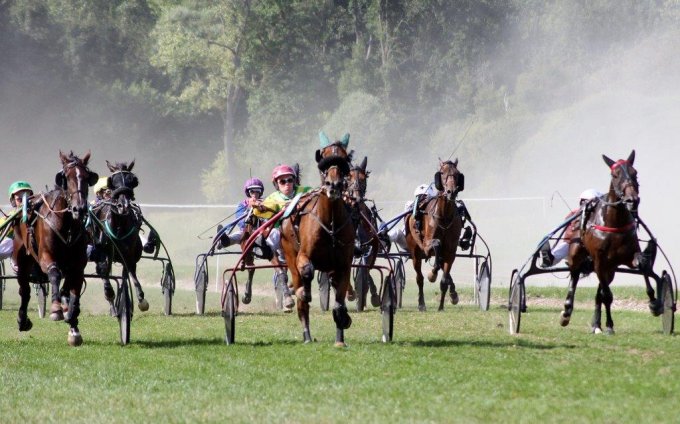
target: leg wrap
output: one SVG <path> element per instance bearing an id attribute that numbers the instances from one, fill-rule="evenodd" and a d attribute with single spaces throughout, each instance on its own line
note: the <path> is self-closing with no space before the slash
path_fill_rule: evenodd
<path id="1" fill-rule="evenodd" d="M 351 326 L 352 320 L 348 313 L 345 305 L 336 304 L 334 307 L 332 312 L 335 323 L 337 328 L 343 329 L 347 329 Z"/>
<path id="2" fill-rule="evenodd" d="M 59 285 L 62 277 L 62 275 L 56 264 L 57 263 L 53 263 L 48 266 L 47 276 L 52 286 L 52 301 L 60 301 L 60 289 Z"/>
<path id="3" fill-rule="evenodd" d="M 313 279 L 314 273 L 314 268 L 312 264 L 311 263 L 307 263 L 300 269 L 300 273 L 303 280 L 304 281 L 310 281 Z"/>

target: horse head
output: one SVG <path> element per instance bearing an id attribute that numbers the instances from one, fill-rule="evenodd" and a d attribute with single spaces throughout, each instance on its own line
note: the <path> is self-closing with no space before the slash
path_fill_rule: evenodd
<path id="1" fill-rule="evenodd" d="M 456 157 L 455 161 L 440 161 L 440 170 L 434 174 L 434 180 L 435 186 L 439 192 L 443 192 L 448 200 L 453 200 L 459 192 L 464 190 L 464 176 L 457 168 L 458 160 Z"/>
<path id="2" fill-rule="evenodd" d="M 602 155 L 605 163 L 610 167 L 611 173 L 611 180 L 609 192 L 609 201 L 614 202 L 620 201 L 624 203 L 626 207 L 630 212 L 635 213 L 640 200 L 639 197 L 639 185 L 637 179 L 637 172 L 633 165 L 635 157 L 635 151 L 633 150 L 627 159 L 623 160 L 614 161 L 605 155 Z"/>
<path id="3" fill-rule="evenodd" d="M 360 201 L 364 199 L 367 187 L 367 179 L 370 173 L 370 172 L 366 170 L 367 160 L 365 156 L 362 162 L 359 166 L 354 166 L 350 169 L 349 176 L 349 185 L 347 190 L 347 194 L 351 201 Z"/>
<path id="4" fill-rule="evenodd" d="M 319 161 L 318 166 L 321 177 L 322 191 L 327 195 L 329 199 L 334 200 L 341 198 L 347 186 L 346 177 L 349 173 L 349 164 L 345 158 L 340 156 L 330 156 Z"/>
<path id="5" fill-rule="evenodd" d="M 62 164 L 62 170 L 55 175 L 55 182 L 66 194 L 68 209 L 76 221 L 86 216 L 87 205 L 88 188 L 96 183 L 99 177 L 98 174 L 90 170 L 87 166 L 90 156 L 89 150 L 82 159 L 74 155 L 72 150 L 68 156 L 60 151 L 59 153 Z"/>
<path id="6" fill-rule="evenodd" d="M 135 200 L 134 194 L 134 190 L 138 185 L 138 179 L 135 174 L 131 172 L 135 164 L 134 159 L 129 163 L 120 163 L 112 164 L 107 160 L 106 162 L 109 169 L 112 173 L 109 178 L 108 185 L 112 190 L 112 194 L 111 198 L 118 210 L 120 214 L 126 213 L 131 202 Z"/>

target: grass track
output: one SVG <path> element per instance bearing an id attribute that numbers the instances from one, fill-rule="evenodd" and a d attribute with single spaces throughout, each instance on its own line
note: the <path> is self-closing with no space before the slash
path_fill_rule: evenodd
<path id="1" fill-rule="evenodd" d="M 577 309 L 568 329 L 557 325 L 559 308 L 541 305 L 522 315 L 522 335 L 510 336 L 507 331 L 507 313 L 502 307 L 506 290 L 495 290 L 491 311 L 484 313 L 467 304 L 438 313 L 430 293 L 427 313 L 418 313 L 413 302 L 395 316 L 395 342 L 387 345 L 380 343 L 380 316 L 375 310 L 359 314 L 350 310 L 354 323 L 346 333 L 349 349 L 333 348 L 334 328 L 331 314 L 312 309 L 312 334 L 319 342 L 303 346 L 297 316 L 270 312 L 270 298 L 257 296 L 248 312 L 237 316 L 236 346 L 224 346 L 223 320 L 218 316 L 216 295 L 209 296 L 207 317 L 193 316 L 193 292 L 177 292 L 174 317 L 162 316 L 159 290 L 147 290 L 153 308 L 147 313 L 134 313 L 131 346 L 118 346 L 118 321 L 103 314 L 95 299 L 101 299 L 100 289 L 93 286 L 85 297 L 87 306 L 80 326 L 86 343 L 77 349 L 66 346 L 66 325 L 38 319 L 31 311 L 34 327 L 28 335 L 17 332 L 15 287 L 9 285 L 5 310 L 0 311 L 0 407 L 3 422 L 140 422 L 144 421 L 191 422 L 343 422 L 523 422 L 677 422 L 680 354 L 677 337 L 662 336 L 660 319 L 643 312 L 614 310 L 617 335 L 611 337 L 590 335 L 587 331 L 592 307 Z M 555 300 L 561 303 L 564 290 L 529 288 L 529 295 L 541 299 L 560 292 Z M 618 291 L 618 295 L 643 299 L 638 288 Z M 581 290 L 579 298 L 590 303 L 592 292 Z M 471 297 L 469 291 L 462 291 L 463 304 Z M 414 299 L 414 292 L 408 291 L 406 299 Z"/>

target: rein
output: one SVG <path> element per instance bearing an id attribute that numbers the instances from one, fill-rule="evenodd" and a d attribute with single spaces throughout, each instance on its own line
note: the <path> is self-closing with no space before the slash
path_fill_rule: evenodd
<path id="1" fill-rule="evenodd" d="M 449 229 L 453 225 L 455 221 L 456 214 L 454 213 L 450 218 L 444 217 L 446 216 L 436 214 L 437 202 L 435 202 L 434 205 L 429 208 L 434 210 L 432 212 L 426 211 L 432 218 L 437 220 L 437 224 L 438 228 L 445 230 Z M 455 200 L 451 199 L 451 200 L 447 199 L 445 195 L 441 194 L 436 195 L 438 196 L 431 198 L 437 200 L 441 197 L 445 198 L 444 202 L 453 202 L 454 206 L 454 212 L 455 210 Z M 443 225 L 442 222 L 446 219 L 450 220 L 447 225 Z"/>

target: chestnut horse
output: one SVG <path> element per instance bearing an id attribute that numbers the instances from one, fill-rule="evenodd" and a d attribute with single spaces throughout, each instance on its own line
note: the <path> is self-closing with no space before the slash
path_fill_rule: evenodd
<path id="1" fill-rule="evenodd" d="M 443 274 L 440 283 L 441 296 L 439 310 L 443 310 L 445 295 L 450 285 L 450 299 L 452 304 L 458 304 L 458 296 L 450 273 L 455 257 L 462 226 L 462 220 L 456 204 L 456 195 L 464 189 L 464 175 L 457 170 L 458 159 L 454 161 L 440 161 L 439 171 L 435 173 L 434 182 L 438 192 L 436 196 L 424 200 L 422 204 L 415 205 L 415 213 L 422 214 L 422 226 L 418 228 L 413 213 L 406 216 L 406 241 L 416 274 L 416 280 L 419 292 L 418 297 L 418 305 L 419 311 L 425 311 L 426 307 L 423 292 L 423 275 L 421 269 L 421 261 L 434 256 L 434 265 L 432 270 L 428 275 L 428 280 L 434 283 L 441 268 Z"/>
<path id="2" fill-rule="evenodd" d="M 611 316 L 612 293 L 609 287 L 614 278 L 617 267 L 623 265 L 651 273 L 650 265 L 641 252 L 637 235 L 636 215 L 639 202 L 637 171 L 633 166 L 635 155 L 634 149 L 627 159 L 615 161 L 603 154 L 603 160 L 611 170 L 611 182 L 606 198 L 600 198 L 591 210 L 586 210 L 586 219 L 581 223 L 579 233 L 571 241 L 568 258 L 570 274 L 570 285 L 560 320 L 562 326 L 568 326 L 573 310 L 575 293 L 580 274 L 590 272 L 594 269 L 599 281 L 595 302 L 595 308 L 591 328 L 592 333 L 601 333 L 601 308 L 604 303 L 606 315 L 606 334 L 614 334 L 614 325 Z M 654 291 L 646 277 L 645 279 L 652 312 L 656 315 L 663 313 L 663 304 L 655 298 Z"/>
<path id="3" fill-rule="evenodd" d="M 18 221 L 15 226 L 14 253 L 14 260 L 18 267 L 17 277 L 21 302 L 18 314 L 19 331 L 29 331 L 33 325 L 27 315 L 27 308 L 30 297 L 30 273 L 36 263 L 40 266 L 41 271 L 47 275 L 52 286 L 52 304 L 50 310 L 50 319 L 55 320 L 65 320 L 70 326 L 67 342 L 72 346 L 82 345 L 82 337 L 78 328 L 78 319 L 80 311 L 80 299 L 84 278 L 84 270 L 87 263 L 86 247 L 87 237 L 84 221 L 87 216 L 87 204 L 88 187 L 96 183 L 98 175 L 87 168 L 90 152 L 79 158 L 71 152 L 68 156 L 59 151 L 63 169 L 55 177 L 57 187 L 53 190 L 40 195 L 40 200 L 35 204 L 28 222 Z M 61 292 L 68 294 L 68 303 L 63 309 L 59 297 Z M 60 286 L 62 275 L 64 279 L 64 285 L 60 293 Z"/>
<path id="4" fill-rule="evenodd" d="M 149 308 L 149 303 L 144 297 L 144 293 L 136 274 L 136 267 L 142 255 L 142 245 L 139 233 L 142 221 L 141 211 L 134 201 L 134 190 L 138 185 L 138 178 L 132 171 L 135 164 L 134 160 L 129 163 L 120 163 L 112 164 L 107 160 L 107 166 L 112 173 L 108 180 L 107 186 L 112 190 L 111 199 L 102 202 L 94 206 L 93 211 L 105 227 L 95 237 L 98 248 L 105 252 L 105 257 L 98 261 L 96 271 L 104 280 L 104 291 L 106 299 L 112 304 L 115 296 L 112 286 L 108 277 L 111 271 L 112 263 L 115 262 L 123 264 L 136 289 L 139 309 L 146 312 Z"/>
<path id="5" fill-rule="evenodd" d="M 305 343 L 312 341 L 309 326 L 309 304 L 312 300 L 311 285 L 315 270 L 329 273 L 332 285 L 335 289 L 335 304 L 333 310 L 333 317 L 336 324 L 336 346 L 345 346 L 344 337 L 344 330 L 349 328 L 352 322 L 345 304 L 345 297 L 349 287 L 354 241 L 354 230 L 349 212 L 343 198 L 349 166 L 346 158 L 339 156 L 329 156 L 321 159 L 317 156 L 323 186 L 306 196 L 298 207 L 281 225 L 281 243 L 288 268 L 291 273 L 295 293 L 298 299 L 297 306 L 298 315 L 303 328 L 303 339 Z"/>

